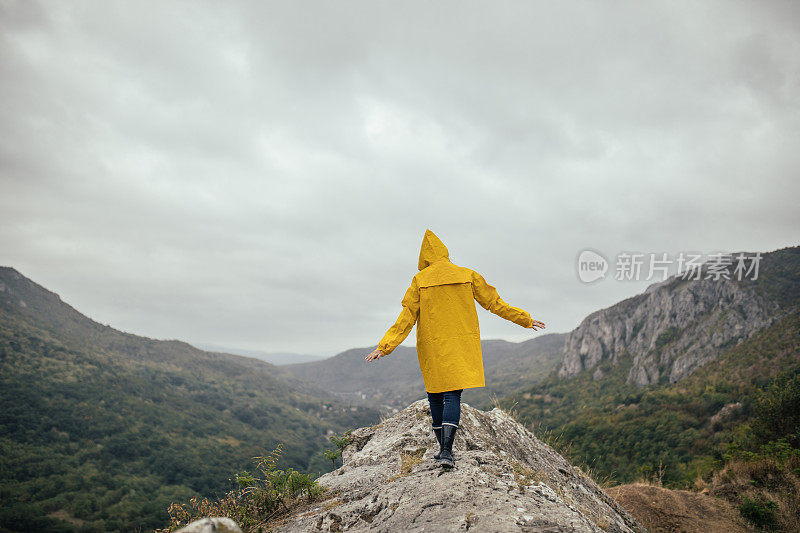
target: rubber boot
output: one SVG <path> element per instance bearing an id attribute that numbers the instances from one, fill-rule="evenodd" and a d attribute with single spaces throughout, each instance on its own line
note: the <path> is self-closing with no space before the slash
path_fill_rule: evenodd
<path id="1" fill-rule="evenodd" d="M 442 449 L 442 428 L 440 427 L 434 427 L 433 430 L 436 436 L 437 442 L 438 442 L 440 447 L 439 452 L 435 453 L 434 455 L 434 459 L 438 461 L 440 458 L 441 453 Z"/>
<path id="2" fill-rule="evenodd" d="M 442 468 L 449 469 L 453 468 L 455 463 L 454 457 L 452 452 L 452 448 L 457 427 L 449 424 L 443 424 L 442 429 L 442 449 L 440 453 L 439 463 Z"/>

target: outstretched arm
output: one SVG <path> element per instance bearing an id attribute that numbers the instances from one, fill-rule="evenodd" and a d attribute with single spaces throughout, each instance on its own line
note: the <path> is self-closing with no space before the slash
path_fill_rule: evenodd
<path id="1" fill-rule="evenodd" d="M 414 278 L 411 285 L 407 290 L 402 300 L 402 310 L 395 323 L 390 328 L 378 344 L 377 349 L 364 358 L 368 361 L 373 361 L 385 355 L 389 355 L 408 335 L 418 319 L 419 311 L 419 289 Z"/>
<path id="2" fill-rule="evenodd" d="M 536 329 L 545 327 L 545 323 L 532 319 L 528 312 L 510 305 L 501 299 L 495 287 L 487 283 L 479 273 L 472 271 L 472 280 L 473 294 L 475 299 L 482 307 L 495 314 L 503 318 L 526 328 Z"/>

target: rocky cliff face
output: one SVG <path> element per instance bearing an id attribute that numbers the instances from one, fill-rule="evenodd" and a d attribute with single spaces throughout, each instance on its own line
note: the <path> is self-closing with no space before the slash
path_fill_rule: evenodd
<path id="1" fill-rule="evenodd" d="M 456 469 L 444 472 L 432 459 L 438 447 L 430 427 L 431 423 L 427 401 L 421 399 L 377 426 L 358 429 L 352 433 L 352 444 L 344 449 L 342 467 L 319 478 L 319 483 L 332 489 L 333 498 L 289 520 L 276 529 L 282 532 L 307 531 L 523 531 L 632 532 L 645 530 L 588 477 L 500 409 L 485 413 L 462 403 L 461 426 L 455 440 Z"/>
<path id="2" fill-rule="evenodd" d="M 777 318 L 778 304 L 761 296 L 752 281 L 717 280 L 705 279 L 690 281 L 674 277 L 652 286 L 645 292 L 587 316 L 565 339 L 563 359 L 558 374 L 562 377 L 570 377 L 586 369 L 594 369 L 595 380 L 604 376 L 604 366 L 617 364 L 619 358 L 626 353 L 634 359 L 627 382 L 642 385 L 664 381 L 677 382 L 708 361 L 717 357 L 723 349 L 743 341 L 759 330 L 769 325 Z"/>

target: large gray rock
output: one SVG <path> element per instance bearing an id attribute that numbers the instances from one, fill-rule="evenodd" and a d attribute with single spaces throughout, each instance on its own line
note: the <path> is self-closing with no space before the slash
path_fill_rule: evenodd
<path id="1" fill-rule="evenodd" d="M 223 517 L 210 517 L 194 521 L 176 532 L 177 533 L 243 533 L 236 522 L 229 518 Z"/>
<path id="2" fill-rule="evenodd" d="M 651 286 L 643 293 L 589 315 L 565 339 L 563 359 L 558 372 L 560 377 L 571 377 L 586 369 L 593 369 L 605 361 L 614 366 L 626 353 L 634 359 L 626 382 L 644 385 L 664 381 L 677 382 L 707 362 L 718 357 L 722 350 L 739 343 L 773 322 L 778 317 L 778 304 L 762 297 L 756 290 L 753 282 L 743 281 L 703 279 L 692 281 L 672 277 L 666 281 Z M 603 378 L 604 372 L 600 367 L 593 372 L 595 379 Z"/>
<path id="3" fill-rule="evenodd" d="M 432 433 L 429 409 L 426 400 L 420 400 L 376 426 L 353 431 L 353 443 L 344 450 L 342 467 L 319 478 L 319 483 L 330 488 L 334 497 L 291 519 L 276 529 L 281 532 L 356 531 L 524 531 L 631 532 L 644 530 L 633 518 L 600 489 L 596 483 L 501 410 L 482 412 L 463 403 L 461 425 L 455 440 L 456 469 L 444 472 L 432 459 L 438 446 Z"/>

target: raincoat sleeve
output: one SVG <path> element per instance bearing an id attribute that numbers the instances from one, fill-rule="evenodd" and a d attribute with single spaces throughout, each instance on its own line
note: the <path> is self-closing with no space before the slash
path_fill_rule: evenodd
<path id="1" fill-rule="evenodd" d="M 418 319 L 420 303 L 419 292 L 419 288 L 414 278 L 411 285 L 407 290 L 402 301 L 403 308 L 395 323 L 387 332 L 378 344 L 378 348 L 385 354 L 390 354 L 408 335 Z"/>
<path id="2" fill-rule="evenodd" d="M 510 305 L 501 299 L 495 287 L 487 283 L 479 273 L 472 271 L 472 285 L 474 298 L 482 307 L 495 314 L 505 319 L 527 328 L 533 324 L 533 320 L 528 312 Z"/>

